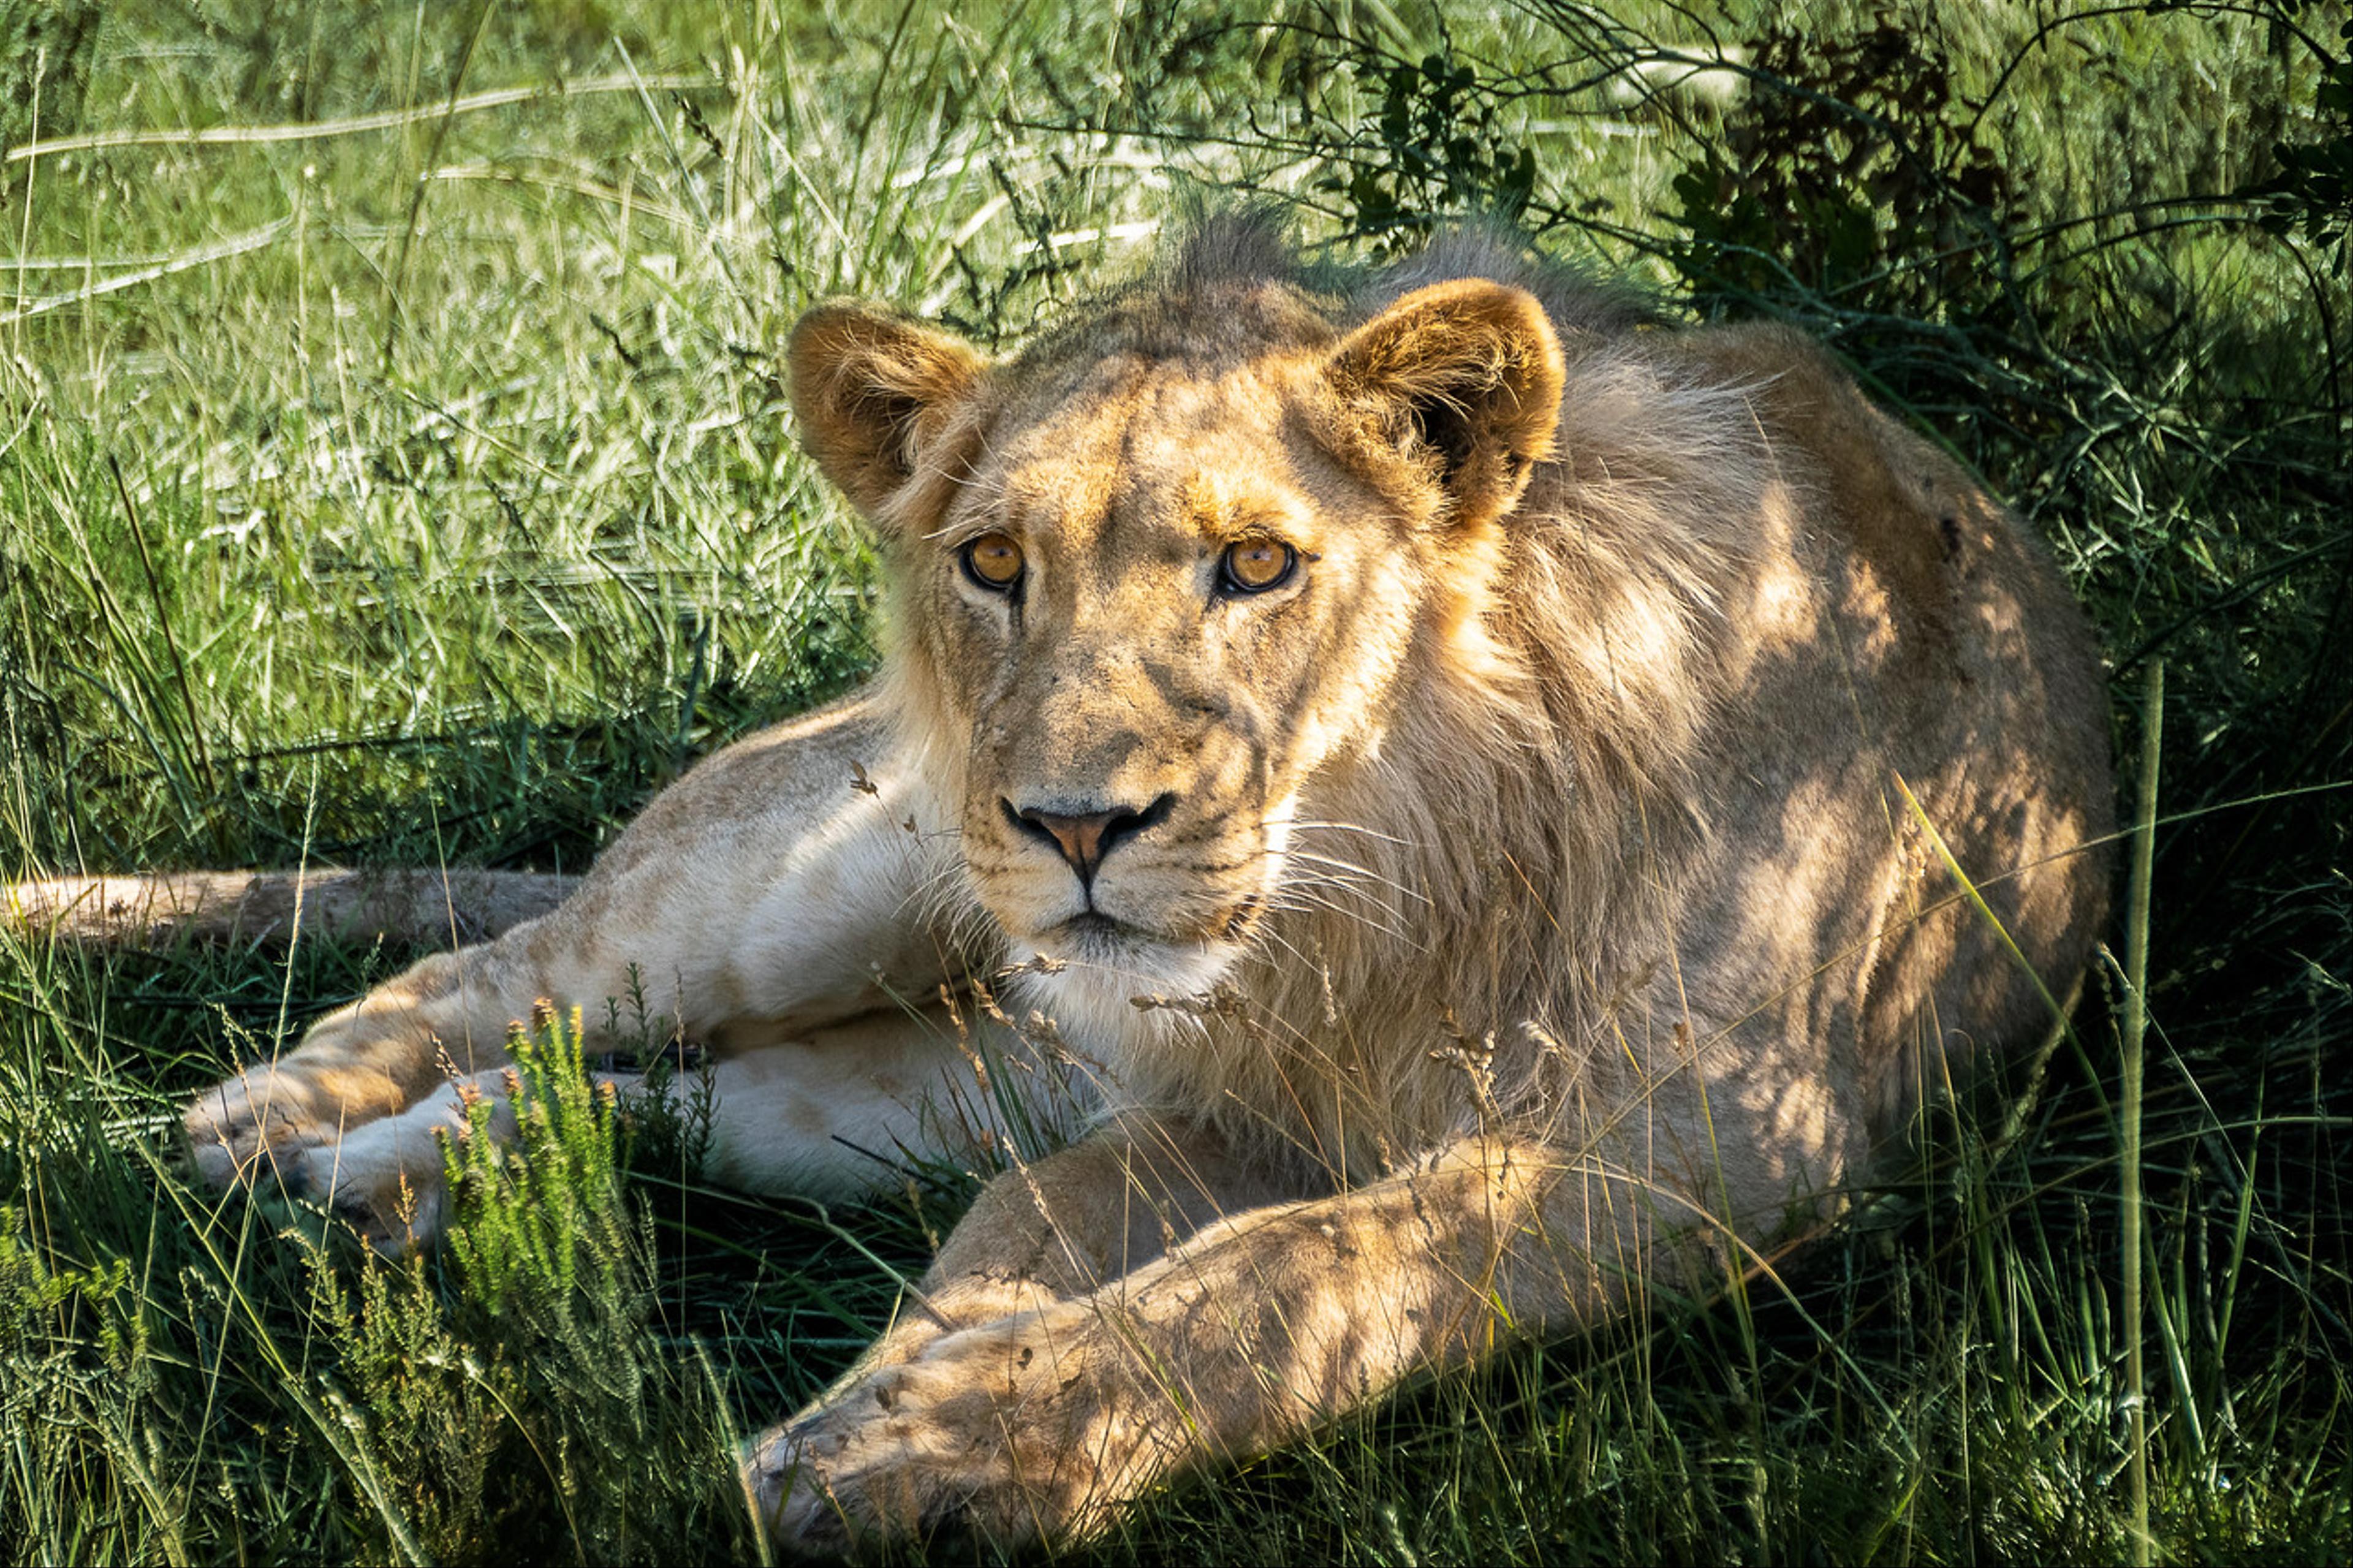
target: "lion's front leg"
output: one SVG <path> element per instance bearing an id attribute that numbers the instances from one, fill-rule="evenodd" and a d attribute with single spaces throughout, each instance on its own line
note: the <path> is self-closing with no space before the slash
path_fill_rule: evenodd
<path id="1" fill-rule="evenodd" d="M 216 1187 L 258 1184 L 328 1205 L 381 1250 L 402 1251 L 438 1236 L 444 1215 L 444 1139 L 467 1128 L 472 1103 L 489 1101 L 494 1137 L 512 1137 L 515 1119 L 508 1100 L 514 1080 L 507 1046 L 510 1030 L 534 1014 L 533 973 L 504 942 L 435 955 L 314 1025 L 298 1048 L 250 1068 L 198 1096 L 183 1116 L 191 1163 L 198 1178 Z M 515 943 L 529 942 L 533 927 L 512 933 Z"/>
<path id="2" fill-rule="evenodd" d="M 811 1409 L 827 1406 L 879 1370 L 913 1361 L 942 1337 L 1050 1306 L 1131 1273 L 1223 1215 L 1325 1188 L 1310 1172 L 1265 1170 L 1236 1156 L 1219 1137 L 1183 1120 L 1134 1115 L 1117 1120 L 1073 1146 L 1016 1168 L 990 1183 L 944 1242 L 937 1260 L 907 1296 L 892 1327 Z"/>
<path id="3" fill-rule="evenodd" d="M 1068 1109 L 1060 1079 L 1042 1066 L 1017 1059 L 1021 1042 L 985 1026 L 975 1040 L 1013 1081 L 984 1088 L 944 1007 L 871 1014 L 780 1040 L 710 1054 L 668 1087 L 673 1111 L 708 1115 L 707 1177 L 749 1190 L 830 1200 L 860 1198 L 894 1181 L 902 1151 L 960 1160 L 1010 1135 L 1004 1105 L 1015 1095 L 1027 1101 L 1021 1121 L 1033 1127 L 1048 1125 Z M 448 1218 L 445 1189 L 448 1150 L 480 1128 L 501 1143 L 516 1137 L 519 1095 L 526 1105 L 539 1088 L 528 1076 L 506 1067 L 443 1078 L 405 1109 L 340 1130 L 339 1137 L 270 1155 L 289 1188 L 322 1203 L 381 1251 L 404 1252 L 433 1238 Z M 630 1097 L 646 1082 L 636 1071 L 595 1071 L 591 1079 Z M 1003 1315 L 975 1310 L 964 1321 Z"/>
<path id="4" fill-rule="evenodd" d="M 1651 1205 L 1624 1181 L 1592 1171 L 1541 1144 L 1485 1139 L 1460 1143 L 1412 1171 L 1349 1194 L 1265 1207 L 1216 1222 L 1155 1261 L 1092 1291 L 936 1337 L 906 1360 L 864 1370 L 762 1445 L 753 1476 L 780 1540 L 801 1550 L 841 1551 L 868 1539 L 917 1537 L 941 1527 L 972 1529 L 1004 1542 L 1086 1532 L 1155 1484 L 1179 1470 L 1265 1450 L 1384 1392 L 1417 1371 L 1462 1362 L 1503 1332 L 1553 1331 L 1619 1308 L 1637 1238 L 1649 1233 Z"/>
<path id="5" fill-rule="evenodd" d="M 504 1066 L 504 1024 L 467 1027 L 468 969 L 481 964 L 485 948 L 433 956 L 313 1026 L 300 1050 L 261 1064 L 203 1093 L 184 1116 L 193 1163 L 200 1179 L 222 1187 L 270 1175 L 300 1194 L 311 1190 L 311 1157 L 365 1124 L 396 1115 L 448 1079 Z"/>
<path id="6" fill-rule="evenodd" d="M 796 1551 L 838 1555 L 856 1546 L 921 1539 L 941 1530 L 971 1531 L 1005 1543 L 1082 1531 L 1172 1467 L 1187 1443 L 1181 1407 L 1140 1378 L 1138 1359 L 1120 1342 L 1142 1329 L 1091 1298 L 1062 1301 L 936 1338 L 910 1358 L 866 1370 L 764 1443 L 752 1461 L 755 1494 L 777 1540 Z"/>
<path id="7" fill-rule="evenodd" d="M 881 1184 L 897 1136 L 920 1131 L 913 1110 L 957 1061 L 948 1045 L 900 1029 L 882 1048 L 854 1037 L 853 1021 L 931 997 L 959 971 L 956 953 L 911 910 L 937 867 L 940 814 L 923 772 L 892 752 L 892 730 L 871 700 L 856 700 L 749 739 L 708 760 L 657 799 L 559 908 L 485 944 L 431 958 L 315 1026 L 298 1048 L 201 1095 L 185 1118 L 197 1173 L 220 1186 L 266 1176 L 366 1215 L 372 1234 L 412 1231 L 417 1189 L 438 1184 L 429 1125 L 446 1124 L 453 1086 L 503 1068 L 507 1030 L 543 1000 L 586 1014 L 595 1051 L 608 1003 L 641 998 L 650 1029 L 699 1042 L 744 1063 L 742 1086 L 782 1118 L 738 1117 L 723 1128 L 714 1163 L 744 1184 L 836 1194 Z"/>

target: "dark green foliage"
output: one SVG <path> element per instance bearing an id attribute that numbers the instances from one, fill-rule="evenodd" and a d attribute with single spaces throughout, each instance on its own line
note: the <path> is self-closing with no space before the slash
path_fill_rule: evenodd
<path id="1" fill-rule="evenodd" d="M 1356 233 L 1399 249 L 1450 216 L 1478 215 L 1514 217 L 1525 208 L 1535 184 L 1535 151 L 1504 135 L 1493 93 L 1482 93 L 1474 68 L 1441 51 L 1413 61 L 1374 56 L 1352 59 L 1361 89 L 1378 88 L 1379 111 L 1344 143 L 1325 150 L 1325 158 L 1347 171 L 1326 177 L 1322 187 L 1337 193 L 1352 214 Z"/>
<path id="2" fill-rule="evenodd" d="M 1694 293 L 1703 299 L 1803 297 L 1848 309 L 1891 311 L 1929 321 L 1962 321 L 1997 331 L 2009 311 L 1996 247 L 2022 215 L 2014 172 L 1975 135 L 1981 117 L 1962 99 L 1947 47 L 1935 26 L 1883 22 L 1845 37 L 1783 24 L 1768 29 L 1750 50 L 1749 100 L 1674 178 L 1675 222 L 1688 237 L 1668 254 Z"/>
<path id="3" fill-rule="evenodd" d="M 2306 33 L 2297 36 L 2320 66 L 2313 107 L 2314 133 L 2309 139 L 2278 143 L 2275 153 L 2279 167 L 2270 178 L 2247 188 L 2245 194 L 2267 202 L 2266 226 L 2280 235 L 2298 234 L 2324 252 L 2331 252 L 2339 275 L 2353 268 L 2353 18 L 2341 24 L 2335 50 Z M 2304 20 L 2304 0 L 2275 0 L 2281 28 Z"/>

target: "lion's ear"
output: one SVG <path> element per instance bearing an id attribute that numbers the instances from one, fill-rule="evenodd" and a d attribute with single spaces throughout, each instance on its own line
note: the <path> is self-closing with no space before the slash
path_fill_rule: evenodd
<path id="1" fill-rule="evenodd" d="M 955 337 L 856 305 L 827 305 L 807 311 L 794 327 L 787 353 L 792 403 L 805 445 L 828 478 L 863 512 L 872 518 L 897 498 L 922 467 L 923 458 L 979 390 L 984 361 L 972 348 Z"/>
<path id="2" fill-rule="evenodd" d="M 1540 302 L 1525 290 L 1482 279 L 1461 279 L 1419 288 L 1350 333 L 1338 347 L 1326 373 L 1356 426 L 1385 458 L 1401 458 L 1446 491 L 1448 521 L 1474 527 L 1500 516 L 1518 501 L 1534 465 L 1550 455 L 1564 383 L 1564 362 L 1558 340 Z"/>

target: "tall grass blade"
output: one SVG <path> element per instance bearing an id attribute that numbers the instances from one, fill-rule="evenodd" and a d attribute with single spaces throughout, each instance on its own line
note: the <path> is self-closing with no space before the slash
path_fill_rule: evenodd
<path id="1" fill-rule="evenodd" d="M 2126 989 L 2123 1026 L 2121 1194 L 2122 1296 L 2130 1433 L 2131 1545 L 2135 1568 L 2145 1568 L 2151 1561 L 2145 1368 L 2143 1364 L 2142 1247 L 2142 1152 L 2147 970 L 2153 847 L 2163 725 L 2164 659 L 2154 656 L 2147 666 L 2143 692 L 2143 740 L 2128 899 L 2126 938 Z"/>

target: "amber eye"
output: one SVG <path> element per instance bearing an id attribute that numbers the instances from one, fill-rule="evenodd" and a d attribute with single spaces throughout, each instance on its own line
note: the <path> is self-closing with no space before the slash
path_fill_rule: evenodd
<path id="1" fill-rule="evenodd" d="M 959 552 L 963 569 L 969 579 L 980 587 L 995 593 L 1008 593 L 1018 584 L 1023 574 L 1025 562 L 1020 546 L 1011 537 L 1000 532 L 989 532 L 965 543 Z"/>
<path id="2" fill-rule="evenodd" d="M 1226 592 L 1237 594 L 1258 594 L 1275 588 L 1288 580 L 1296 568 L 1297 552 L 1291 545 L 1271 540 L 1260 539 L 1239 542 L 1227 547 L 1220 560 L 1220 585 Z"/>

